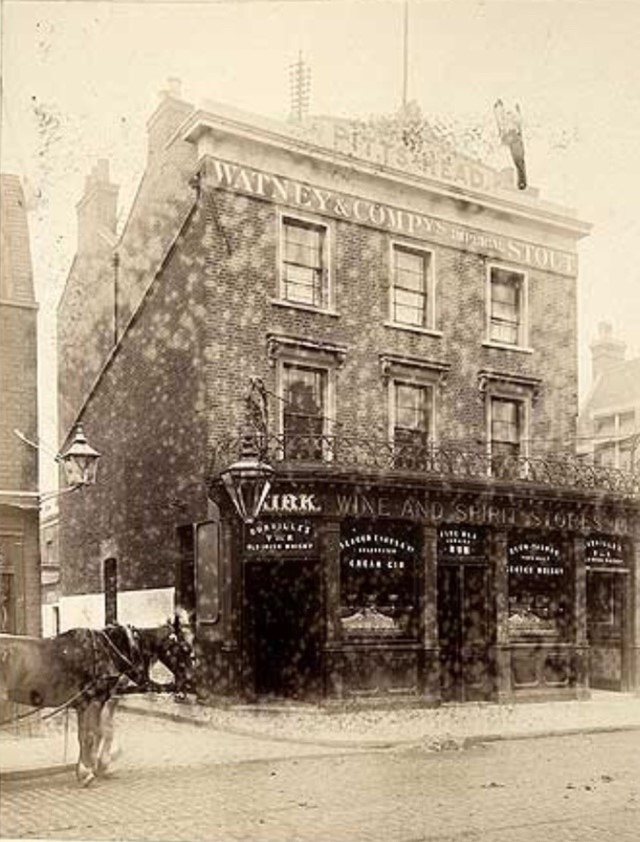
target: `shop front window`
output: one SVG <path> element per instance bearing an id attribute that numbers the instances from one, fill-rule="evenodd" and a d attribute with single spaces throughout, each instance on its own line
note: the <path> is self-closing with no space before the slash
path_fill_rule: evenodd
<path id="1" fill-rule="evenodd" d="M 541 638 L 568 639 L 571 633 L 572 606 L 572 591 L 570 571 L 559 541 L 535 537 L 513 540 L 508 549 L 508 586 L 509 602 L 508 625 L 510 638 Z"/>
<path id="2" fill-rule="evenodd" d="M 344 522 L 341 531 L 340 595 L 342 628 L 345 635 L 417 637 L 418 632 L 417 574 L 418 534 L 416 529 L 405 524 L 355 520 Z"/>

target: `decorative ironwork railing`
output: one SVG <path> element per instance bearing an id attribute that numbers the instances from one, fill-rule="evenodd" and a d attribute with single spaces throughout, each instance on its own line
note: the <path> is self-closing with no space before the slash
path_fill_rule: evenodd
<path id="1" fill-rule="evenodd" d="M 640 498 L 640 474 L 597 465 L 583 457 L 542 454 L 526 456 L 491 456 L 478 448 L 448 444 L 441 446 L 431 443 L 394 443 L 380 437 L 355 437 L 342 434 L 323 435 L 304 433 L 297 434 L 258 436 L 256 440 L 261 457 L 267 459 L 276 469 L 309 466 L 322 466 L 325 470 L 390 472 L 434 478 L 523 483 L 551 487 L 609 492 L 632 498 Z M 214 452 L 213 471 L 218 472 L 238 458 L 240 451 L 240 437 L 228 437 L 219 440 Z"/>

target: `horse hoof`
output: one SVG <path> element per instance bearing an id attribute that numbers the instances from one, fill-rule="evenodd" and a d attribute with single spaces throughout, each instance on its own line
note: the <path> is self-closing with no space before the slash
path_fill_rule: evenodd
<path id="1" fill-rule="evenodd" d="M 94 780 L 96 776 L 93 771 L 88 770 L 83 774 L 79 774 L 78 779 L 80 786 L 84 788 L 88 787 Z"/>

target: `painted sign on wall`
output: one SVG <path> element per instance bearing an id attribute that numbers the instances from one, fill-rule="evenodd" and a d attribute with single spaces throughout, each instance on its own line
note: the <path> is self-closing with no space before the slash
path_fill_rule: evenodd
<path id="1" fill-rule="evenodd" d="M 313 212 L 330 215 L 336 218 L 465 250 L 530 266 L 542 270 L 574 277 L 577 273 L 577 258 L 575 254 L 536 243 L 532 243 L 495 233 L 476 229 L 434 216 L 307 184 L 284 177 L 210 158 L 206 177 L 213 185 Z"/>

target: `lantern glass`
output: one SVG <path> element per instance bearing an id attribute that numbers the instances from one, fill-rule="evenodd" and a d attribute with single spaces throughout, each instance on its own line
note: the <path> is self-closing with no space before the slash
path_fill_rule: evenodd
<path id="1" fill-rule="evenodd" d="M 248 455 L 243 455 L 239 461 L 231 465 L 221 474 L 221 478 L 238 514 L 245 524 L 251 524 L 258 518 L 270 489 L 274 470 L 270 465 L 259 460 L 258 456 Z"/>
<path id="2" fill-rule="evenodd" d="M 68 486 L 87 485 L 94 484 L 96 480 L 97 464 L 101 454 L 89 445 L 81 425 L 77 425 L 75 430 L 74 437 L 69 447 L 61 454 L 59 458 L 63 465 Z"/>

